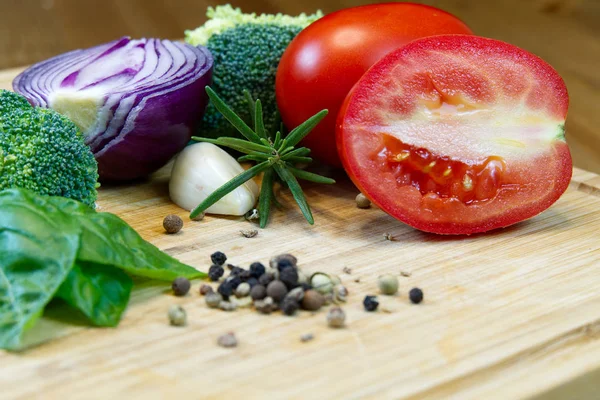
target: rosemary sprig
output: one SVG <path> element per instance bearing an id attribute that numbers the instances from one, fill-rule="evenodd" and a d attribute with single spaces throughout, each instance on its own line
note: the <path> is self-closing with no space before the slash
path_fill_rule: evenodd
<path id="1" fill-rule="evenodd" d="M 262 105 L 259 99 L 254 100 L 248 92 L 244 93 L 251 111 L 253 129 L 249 126 L 225 104 L 211 88 L 206 85 L 206 91 L 215 108 L 247 139 L 241 139 L 222 137 L 215 139 L 192 137 L 195 141 L 207 142 L 231 148 L 246 155 L 238 157 L 238 161 L 252 161 L 257 164 L 240 174 L 219 188 L 211 194 L 191 212 L 190 218 L 194 218 L 232 191 L 260 173 L 264 172 L 259 199 L 260 228 L 264 228 L 267 224 L 272 203 L 278 204 L 273 191 L 276 176 L 286 183 L 305 218 L 310 224 L 314 223 L 312 213 L 298 181 L 300 179 L 318 183 L 333 184 L 335 180 L 294 167 L 298 163 L 308 163 L 313 160 L 308 156 L 311 151 L 306 147 L 294 148 L 327 114 L 327 110 L 322 110 L 294 129 L 283 139 L 281 131 L 277 131 L 273 137 L 268 135 L 264 126 Z"/>

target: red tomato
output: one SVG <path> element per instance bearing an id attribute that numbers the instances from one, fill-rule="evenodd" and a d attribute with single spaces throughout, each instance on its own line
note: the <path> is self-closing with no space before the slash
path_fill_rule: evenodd
<path id="1" fill-rule="evenodd" d="M 389 52 L 417 38 L 441 34 L 472 34 L 471 30 L 460 20 L 448 13 L 433 7 L 408 3 L 384 3 L 345 9 L 328 15 L 305 28 L 290 44 L 282 56 L 276 76 L 276 95 L 283 122 L 292 129 L 324 108 L 329 110 L 328 116 L 304 139 L 303 144 L 311 149 L 314 157 L 327 164 L 341 166 L 335 143 L 335 119 L 346 95 L 367 69 Z"/>
<path id="2" fill-rule="evenodd" d="M 362 192 L 387 213 L 420 230 L 443 234 L 470 234 L 507 226 L 536 215 L 552 205 L 568 187 L 572 172 L 572 160 L 563 134 L 568 105 L 567 89 L 559 74 L 541 59 L 512 45 L 495 40 L 465 35 L 445 35 L 417 40 L 389 54 L 370 69 L 352 89 L 340 110 L 337 127 L 337 145 L 346 171 Z"/>

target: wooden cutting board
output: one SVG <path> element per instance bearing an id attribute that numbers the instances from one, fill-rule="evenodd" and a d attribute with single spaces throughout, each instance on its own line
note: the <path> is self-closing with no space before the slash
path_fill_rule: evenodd
<path id="1" fill-rule="evenodd" d="M 65 308 L 52 309 L 35 328 L 31 341 L 48 341 L 22 353 L 0 352 L 0 398 L 12 399 L 55 398 L 267 398 L 411 398 L 418 399 L 594 398 L 600 393 L 600 196 L 600 176 L 576 169 L 570 188 L 554 206 L 535 218 L 506 229 L 468 237 L 445 237 L 422 233 L 400 223 L 376 208 L 364 210 L 354 207 L 355 187 L 340 175 L 335 186 L 304 185 L 317 222 L 313 227 L 304 221 L 288 193 L 282 193 L 283 210 L 275 212 L 269 226 L 252 239 L 241 237 L 240 230 L 254 227 L 242 218 L 207 217 L 202 221 L 188 221 L 186 212 L 169 203 L 167 185 L 169 173 L 168 166 L 147 181 L 130 186 L 102 187 L 98 203 L 102 210 L 118 214 L 134 227 L 146 239 L 173 256 L 200 269 L 208 270 L 210 254 L 218 249 L 226 253 L 232 263 L 245 267 L 254 261 L 267 262 L 271 256 L 285 252 L 294 253 L 306 272 L 323 271 L 339 275 L 351 293 L 344 307 L 348 320 L 345 329 L 328 329 L 324 311 L 289 317 L 278 314 L 266 316 L 249 309 L 227 312 L 207 308 L 198 292 L 199 280 L 185 298 L 172 297 L 168 283 L 143 283 L 136 288 L 122 324 L 116 329 L 91 328 Z M 364 295 L 376 293 L 376 277 L 384 272 L 400 276 L 400 294 L 384 300 L 391 312 L 366 313 L 361 306 Z M 182 304 L 188 312 L 188 327 L 177 328 L 168 325 L 166 313 L 170 304 Z M 161 226 L 164 215 L 175 212 L 186 220 L 182 233 L 166 236 Z M 217 336 L 230 331 L 235 333 L 240 345 L 232 350 L 216 346 Z M 406 293 L 416 285 L 425 291 L 424 304 L 411 305 Z M 0 75 L 0 87 L 7 87 L 16 70 Z M 312 332 L 315 340 L 302 344 L 299 336 Z M 392 241 L 384 239 L 386 232 L 394 236 Z"/>

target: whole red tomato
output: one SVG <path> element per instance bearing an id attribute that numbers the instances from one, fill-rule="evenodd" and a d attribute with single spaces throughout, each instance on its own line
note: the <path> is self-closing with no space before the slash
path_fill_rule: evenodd
<path id="1" fill-rule="evenodd" d="M 303 144 L 311 149 L 315 158 L 330 165 L 341 166 L 335 144 L 335 123 L 338 112 L 348 92 L 364 73 L 376 62 L 389 52 L 417 38 L 441 34 L 472 34 L 471 30 L 460 20 L 447 12 L 429 6 L 407 3 L 384 3 L 344 9 L 325 16 L 307 27 L 291 42 L 281 58 L 276 77 L 276 95 L 283 122 L 288 128 L 294 128 L 322 109 L 329 109 L 328 116 L 303 140 Z"/>

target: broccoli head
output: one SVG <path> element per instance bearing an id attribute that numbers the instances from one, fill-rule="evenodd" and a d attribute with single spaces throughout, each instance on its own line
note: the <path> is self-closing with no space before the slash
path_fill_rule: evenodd
<path id="1" fill-rule="evenodd" d="M 251 121 L 249 105 L 243 92 L 247 89 L 252 98 L 261 99 L 265 127 L 269 132 L 279 128 L 275 91 L 275 78 L 278 65 L 284 51 L 295 36 L 305 27 L 322 16 L 320 11 L 312 15 L 301 14 L 296 17 L 279 14 L 275 15 L 261 14 L 243 14 L 239 8 L 235 9 L 228 5 L 214 7 L 209 7 L 207 12 L 208 20 L 203 26 L 191 31 L 186 31 L 186 41 L 194 46 L 201 45 L 206 46 L 211 52 L 214 58 L 213 81 L 211 87 L 233 110 L 237 114 L 249 124 Z M 198 136 L 217 138 L 223 136 L 237 137 L 241 136 L 210 103 L 198 131 Z"/>
<path id="2" fill-rule="evenodd" d="M 97 196 L 97 164 L 91 151 L 84 141 L 83 136 L 77 127 L 69 119 L 50 109 L 32 107 L 23 96 L 6 90 L 0 90 L 0 190 L 11 188 L 22 188 L 31 190 L 42 195 L 60 196 L 75 199 L 93 207 Z"/>

